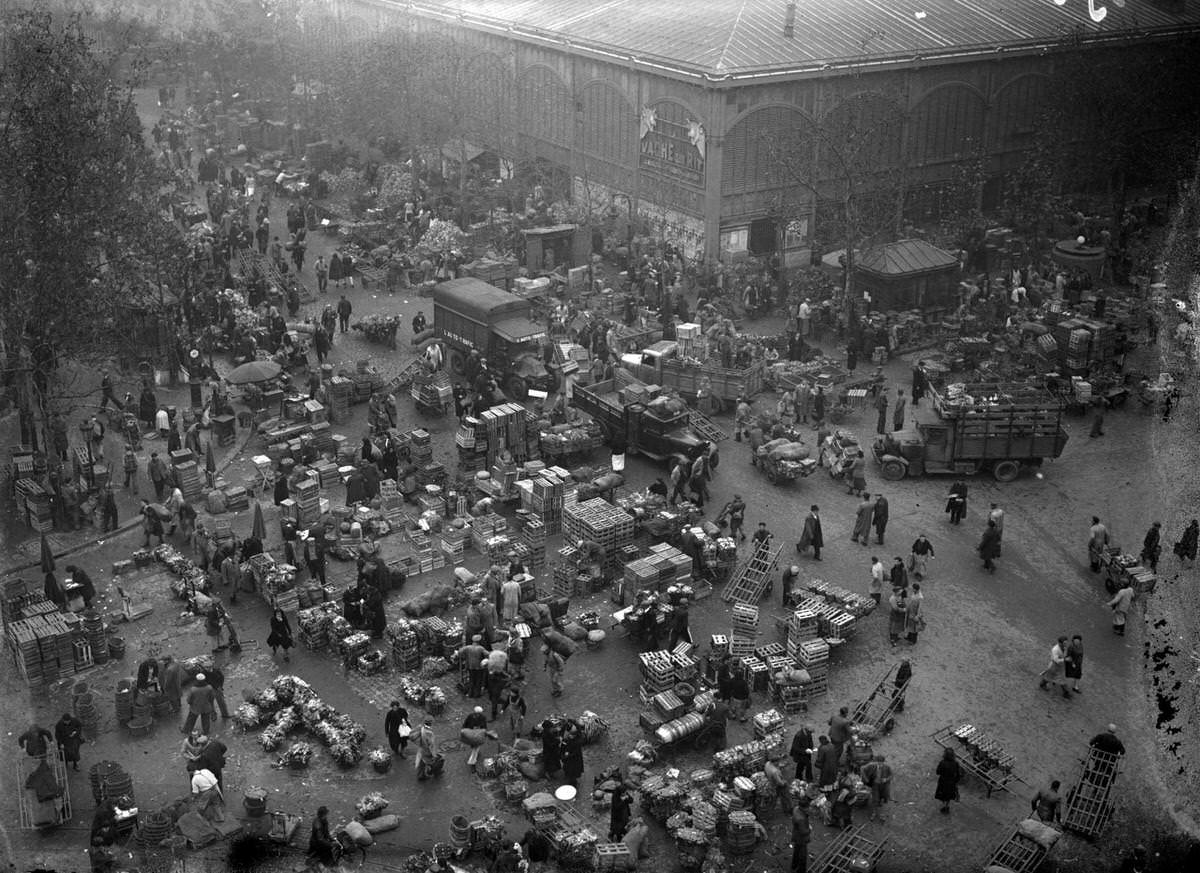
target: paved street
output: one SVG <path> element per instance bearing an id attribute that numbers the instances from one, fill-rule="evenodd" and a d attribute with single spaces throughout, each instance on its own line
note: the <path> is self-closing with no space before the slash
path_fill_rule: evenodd
<path id="1" fill-rule="evenodd" d="M 873 465 L 868 466 L 868 490 L 885 493 L 892 509 L 886 547 L 865 547 L 849 542 L 856 500 L 823 472 L 788 486 L 775 487 L 749 465 L 745 443 L 725 442 L 713 488 L 713 514 L 737 491 L 748 502 L 747 528 L 765 519 L 790 560 L 809 503 L 820 504 L 827 544 L 821 564 L 799 558 L 803 573 L 865 593 L 871 554 L 906 556 L 915 536 L 926 533 L 937 551 L 924 590 L 929 628 L 915 647 L 889 645 L 883 611 L 861 620 L 857 636 L 833 656 L 829 693 L 805 718 L 788 720 L 788 736 L 805 720 L 822 729 L 836 709 L 863 696 L 899 657 L 911 658 L 915 676 L 895 733 L 875 743 L 896 770 L 895 803 L 870 830 L 889 839 L 881 871 L 977 869 L 1049 778 L 1071 782 L 1089 738 L 1112 720 L 1130 749 L 1119 791 L 1116 831 L 1130 802 L 1158 811 L 1163 790 L 1151 764 L 1157 748 L 1141 679 L 1143 634 L 1136 620 L 1127 638 L 1113 636 L 1102 584 L 1087 568 L 1085 545 L 1091 514 L 1100 515 L 1118 542 L 1134 552 L 1151 520 L 1162 519 L 1168 544 L 1180 531 L 1195 483 L 1177 474 L 1184 445 L 1192 441 L 1194 410 L 1187 408 L 1169 425 L 1130 409 L 1109 415 L 1104 438 L 1088 439 L 1089 420 L 1070 419 L 1070 442 L 1061 460 L 1046 464 L 1044 480 L 1026 476 L 1006 486 L 984 478 L 972 479 L 968 513 L 962 527 L 951 527 L 942 511 L 949 479 L 881 482 Z M 139 807 L 151 811 L 187 790 L 176 723 L 163 719 L 149 738 L 131 739 L 115 724 L 112 700 L 116 685 L 151 650 L 187 658 L 209 650 L 202 622 L 183 615 L 160 576 L 135 576 L 134 596 L 154 612 L 121 632 L 129 648 L 125 659 L 81 674 L 102 701 L 102 734 L 83 750 L 82 772 L 70 776 L 76 812 L 73 827 L 44 835 L 17 831 L 13 766 L 0 766 L 0 858 L 25 868 L 83 869 L 86 829 L 93 810 L 86 769 L 99 759 L 119 760 L 132 771 Z M 526 827 L 513 806 L 498 801 L 495 786 L 468 773 L 464 752 L 451 752 L 443 780 L 419 784 L 403 761 L 381 778 L 364 762 L 348 772 L 335 767 L 321 747 L 308 773 L 276 769 L 253 735 L 240 735 L 226 722 L 218 733 L 230 745 L 229 814 L 240 815 L 243 788 L 259 785 L 272 791 L 271 808 L 302 813 L 307 820 L 323 802 L 336 822 L 352 816 L 354 800 L 370 790 L 384 791 L 405 824 L 382 836 L 369 862 L 396 866 L 407 853 L 445 839 L 451 816 L 498 814 L 516 835 Z M 597 711 L 612 724 L 608 737 L 585 751 L 584 787 L 601 768 L 620 763 L 639 736 L 636 647 L 615 631 L 598 651 L 581 652 L 567 664 L 568 689 L 559 702 L 550 699 L 548 678 L 535 658 L 528 723 L 553 712 Z M 990 798 L 969 778 L 951 816 L 939 816 L 933 796 L 938 749 L 929 735 L 958 719 L 982 727 L 1005 744 L 1026 784 Z M 286 670 L 307 679 L 324 700 L 368 726 L 368 749 L 383 745 L 382 718 L 397 678 L 346 677 L 333 655 L 296 650 Z M 432 316 L 431 301 L 357 288 L 347 293 L 359 315 L 393 311 L 403 318 L 398 353 L 367 344 L 358 332 L 337 336 L 332 360 L 336 369 L 367 357 L 387 377 L 410 360 L 408 323 L 419 307 Z M 253 641 L 239 658 L 224 659 L 231 704 L 282 671 L 264 646 L 268 612 L 260 600 L 249 595 L 230 608 L 242 637 Z M 30 717 L 49 727 L 69 705 L 70 681 L 31 697 L 9 669 L 0 684 L 11 703 L 0 717 L 10 748 Z M 1086 654 L 1082 693 L 1071 700 L 1038 689 L 1036 678 L 1057 635 L 1082 633 Z M 101 609 L 116 610 L 109 568 L 141 544 L 136 530 L 75 554 L 105 593 Z M 974 553 L 991 500 L 1005 508 L 1004 552 L 995 575 L 985 573 Z M 453 420 L 424 418 L 401 396 L 402 427 L 426 426 L 434 435 L 435 459 L 453 467 Z M 723 603 L 715 596 L 692 610 L 693 634 L 699 642 L 730 627 Z M 443 679 L 450 703 L 436 728 L 440 740 L 455 737 L 469 704 Z M 398 616 L 398 602 L 445 578 L 449 570 L 415 578 L 388 602 L 389 618 Z M 251 477 L 259 443 L 251 442 L 223 473 L 231 482 Z M 780 815 L 768 823 L 773 844 L 777 869 L 787 864 L 789 831 Z M 644 488 L 662 470 L 635 458 L 628 465 L 629 487 Z M 334 427 L 356 443 L 365 429 L 365 406 L 357 406 L 352 421 Z M 845 426 L 867 442 L 874 436 L 874 412 L 864 412 Z M 1067 857 L 1096 858 L 1096 851 L 1069 835 L 1058 851 Z M 909 360 L 888 364 L 889 384 L 908 388 Z M 311 265 L 329 242 L 314 234 L 303 279 L 315 287 Z M 763 603 L 762 637 L 772 639 L 777 602 Z M 331 583 L 352 580 L 353 565 L 331 563 Z M 572 614 L 591 608 L 612 611 L 604 599 L 572 602 Z M 685 772 L 705 764 L 697 755 L 670 759 Z M 672 851 L 659 831 L 652 844 L 657 863 Z M 814 822 L 814 855 L 833 832 Z M 270 543 L 279 543 L 274 508 L 266 512 Z M 238 535 L 249 532 L 250 512 L 234 520 Z M 287 226 L 277 200 L 271 226 Z M 744 726 L 734 726 L 729 742 L 748 737 Z M 768 708 L 764 695 L 755 694 L 754 711 Z M 21 562 L 8 541 L 9 564 Z M 1176 568 L 1168 549 L 1163 569 Z M 319 313 L 323 298 L 305 313 Z"/>

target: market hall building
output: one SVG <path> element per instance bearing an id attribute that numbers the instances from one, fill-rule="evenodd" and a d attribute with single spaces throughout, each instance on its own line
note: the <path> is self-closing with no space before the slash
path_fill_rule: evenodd
<path id="1" fill-rule="evenodd" d="M 984 208 L 997 204 L 1003 175 L 1019 165 L 1046 102 L 1057 60 L 1078 47 L 1114 52 L 1147 52 L 1200 34 L 1200 2 L 1190 0 L 934 0 L 549 0 L 331 0 L 330 10 L 343 34 L 361 36 L 390 28 L 448 30 L 470 48 L 473 86 L 462 98 L 479 109 L 465 135 L 476 148 L 494 150 L 501 159 L 534 157 L 561 167 L 573 181 L 574 199 L 618 214 L 641 214 L 655 236 L 681 246 L 689 254 L 728 259 L 784 249 L 788 264 L 807 259 L 815 231 L 833 203 L 790 187 L 780 171 L 779 144 L 801 125 L 831 125 L 838 113 L 856 113 L 851 124 L 867 124 L 889 112 L 903 119 L 889 134 L 879 162 L 902 169 L 911 190 L 933 198 L 968 153 L 985 155 Z"/>

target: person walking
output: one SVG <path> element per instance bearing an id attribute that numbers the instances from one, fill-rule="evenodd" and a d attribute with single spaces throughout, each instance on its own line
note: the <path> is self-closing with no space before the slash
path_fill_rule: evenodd
<path id="1" fill-rule="evenodd" d="M 1113 629 L 1114 633 L 1121 636 L 1125 635 L 1127 620 L 1134 594 L 1134 590 L 1127 576 L 1121 583 L 1121 587 L 1108 603 L 1113 615 Z"/>
<path id="2" fill-rule="evenodd" d="M 55 740 L 63 755 L 64 762 L 72 765 L 72 770 L 79 771 L 80 752 L 82 743 L 82 722 L 70 713 L 65 713 L 54 727 L 54 734 Z"/>
<path id="3" fill-rule="evenodd" d="M 991 521 L 995 522 L 997 530 L 1002 540 L 1004 529 L 1004 524 L 1005 514 L 1003 509 L 1001 509 L 997 503 L 993 502 L 990 505 L 990 509 L 988 517 Z"/>
<path id="4" fill-rule="evenodd" d="M 925 628 L 925 620 L 922 613 L 924 596 L 921 592 L 921 587 L 919 583 L 913 583 L 907 606 L 905 628 L 907 642 L 913 645 L 917 644 L 919 633 Z"/>
<path id="5" fill-rule="evenodd" d="M 792 604 L 792 598 L 793 592 L 797 587 L 800 574 L 800 568 L 796 565 L 791 565 L 781 574 L 782 606 L 786 611 Z"/>
<path id="6" fill-rule="evenodd" d="M 774 792 L 780 808 L 786 816 L 791 814 L 792 800 L 790 789 L 790 781 L 779 761 L 786 761 L 781 753 L 778 760 L 772 756 L 765 762 L 763 770 L 767 784 Z"/>
<path id="7" fill-rule="evenodd" d="M 856 510 L 856 520 L 852 532 L 851 541 L 856 543 L 860 542 L 864 546 L 869 545 L 874 506 L 870 494 L 863 492 L 861 501 Z"/>
<path id="8" fill-rule="evenodd" d="M 1098 516 L 1093 516 L 1091 526 L 1089 530 L 1088 549 L 1089 562 L 1092 572 L 1099 572 L 1101 568 L 1101 557 L 1109 542 L 1109 532 Z"/>
<path id="9" fill-rule="evenodd" d="M 486 738 L 487 718 L 482 707 L 476 706 L 466 717 L 462 724 L 461 740 L 471 749 L 466 762 L 469 767 L 473 769 L 477 763 L 481 747 Z"/>
<path id="10" fill-rule="evenodd" d="M 936 555 L 931 543 L 925 534 L 920 534 L 914 542 L 911 548 L 909 562 L 910 569 L 913 577 L 918 580 L 924 579 L 928 572 L 928 560 Z"/>
<path id="11" fill-rule="evenodd" d="M 468 697 L 476 699 L 481 696 L 486 675 L 485 663 L 487 656 L 487 650 L 483 645 L 483 634 L 476 634 L 471 637 L 471 642 L 460 649 L 457 654 L 457 658 L 465 662 L 468 672 Z"/>
<path id="12" fill-rule="evenodd" d="M 1041 822 L 1052 825 L 1057 824 L 1061 826 L 1061 808 L 1063 798 L 1059 791 L 1061 784 L 1060 780 L 1052 780 L 1047 788 L 1040 789 L 1031 801 L 1031 810 Z"/>
<path id="13" fill-rule="evenodd" d="M 576 788 L 584 771 L 583 742 L 582 732 L 576 727 L 569 727 L 562 738 L 561 751 L 561 760 L 565 783 Z"/>
<path id="14" fill-rule="evenodd" d="M 944 512 L 950 513 L 950 524 L 958 525 L 965 516 L 967 508 L 968 488 L 967 484 L 960 479 L 952 483 Z"/>
<path id="15" fill-rule="evenodd" d="M 872 523 L 876 533 L 876 542 L 879 546 L 884 544 L 884 537 L 889 518 L 889 503 L 885 496 L 881 494 L 876 494 L 872 517 Z"/>
<path id="16" fill-rule="evenodd" d="M 904 588 L 894 588 L 889 599 L 889 619 L 888 630 L 889 642 L 893 647 L 898 643 L 900 636 L 905 630 L 907 618 L 907 595 Z"/>
<path id="17" fill-rule="evenodd" d="M 1194 566 L 1197 554 L 1197 548 L 1200 541 L 1200 520 L 1192 519 L 1179 540 L 1173 547 L 1173 551 L 1183 564 Z"/>
<path id="18" fill-rule="evenodd" d="M 893 772 L 884 755 L 874 755 L 871 760 L 860 768 L 860 775 L 865 786 L 869 788 L 871 793 L 872 815 L 872 820 L 881 820 L 881 805 L 891 802 L 891 787 L 893 776 Z"/>
<path id="19" fill-rule="evenodd" d="M 774 536 L 768 529 L 765 521 L 759 521 L 757 529 L 752 538 L 752 546 L 756 555 L 761 554 L 767 554 Z"/>
<path id="20" fill-rule="evenodd" d="M 729 698 L 730 708 L 733 714 L 740 722 L 745 723 L 748 719 L 748 711 L 751 699 L 751 689 L 748 681 L 745 668 L 738 662 L 730 678 L 729 685 Z"/>
<path id="21" fill-rule="evenodd" d="M 545 644 L 542 649 L 545 658 L 544 665 L 550 674 L 551 696 L 556 698 L 563 696 L 565 661 L 559 653 Z"/>
<path id="22" fill-rule="evenodd" d="M 314 263 L 314 271 L 316 275 L 319 293 L 323 294 L 327 293 L 328 280 L 329 276 L 329 267 L 323 255 L 319 255 Z"/>
<path id="23" fill-rule="evenodd" d="M 208 672 L 208 681 L 212 688 L 216 705 L 222 719 L 226 720 L 230 718 L 226 699 L 224 694 L 225 676 L 220 667 L 215 666 Z M 230 649 L 232 650 L 235 638 L 231 635 Z M 228 622 L 228 616 L 222 609 L 224 619 Z"/>
<path id="24" fill-rule="evenodd" d="M 686 459 L 680 459 L 672 468 L 670 476 L 672 491 L 669 500 L 670 505 L 674 506 L 679 499 L 687 500 L 686 488 L 688 479 L 690 475 L 691 465 Z"/>
<path id="25" fill-rule="evenodd" d="M 118 411 L 124 411 L 124 404 L 116 397 L 114 383 L 108 370 L 102 368 L 101 375 L 101 389 L 102 397 L 100 405 L 100 410 L 106 410 L 107 404 L 111 402 Z"/>
<path id="26" fill-rule="evenodd" d="M 936 769 L 937 783 L 935 790 L 935 799 L 941 802 L 940 812 L 947 815 L 950 811 L 950 802 L 959 799 L 959 792 L 958 785 L 963 775 L 963 770 L 956 757 L 954 750 L 950 748 L 946 748 Z"/>
<path id="27" fill-rule="evenodd" d="M 849 717 L 849 708 L 844 706 L 839 708 L 838 712 L 829 718 L 829 727 L 828 738 L 835 748 L 838 762 L 842 762 L 845 755 L 845 747 L 853 738 L 852 729 L 852 723 Z"/>
<path id="28" fill-rule="evenodd" d="M 348 331 L 349 325 L 349 320 L 352 313 L 352 305 L 343 293 L 337 304 L 336 309 L 339 321 L 339 327 L 340 333 L 344 334 Z"/>
<path id="29" fill-rule="evenodd" d="M 920 400 L 924 397 L 928 390 L 929 384 L 928 374 L 926 368 L 926 362 L 922 360 L 912 369 L 911 392 L 914 408 L 918 407 Z"/>
<path id="30" fill-rule="evenodd" d="M 808 816 L 809 807 L 811 802 L 807 795 L 801 795 L 793 807 L 791 812 L 792 826 L 792 855 L 790 873 L 807 873 L 808 867 L 808 851 L 811 834 L 811 827 Z"/>
<path id="31" fill-rule="evenodd" d="M 1060 636 L 1050 651 L 1050 660 L 1048 665 L 1039 676 L 1039 688 L 1044 689 L 1050 684 L 1060 685 L 1064 698 L 1071 698 L 1071 693 L 1065 682 L 1065 666 L 1068 640 L 1066 636 Z"/>
<path id="32" fill-rule="evenodd" d="M 128 490 L 136 497 L 138 493 L 137 484 L 138 461 L 132 445 L 126 444 L 123 456 L 124 488 Z"/>
<path id="33" fill-rule="evenodd" d="M 284 612 L 280 609 L 276 608 L 273 612 L 270 622 L 269 634 L 267 638 L 267 644 L 271 648 L 272 656 L 276 656 L 278 648 L 283 648 L 285 663 L 290 662 L 289 650 L 294 644 L 290 624 Z"/>
<path id="34" fill-rule="evenodd" d="M 623 782 L 619 783 L 612 793 L 610 813 L 609 841 L 615 843 L 623 839 L 631 817 L 632 798 Z"/>
<path id="35" fill-rule="evenodd" d="M 733 499 L 722 510 L 721 516 L 729 521 L 729 536 L 740 544 L 746 540 L 746 535 L 744 531 L 744 519 L 746 507 L 746 503 L 740 494 L 735 494 Z"/>
<path id="36" fill-rule="evenodd" d="M 524 723 L 528 708 L 519 685 L 514 683 L 508 687 L 505 697 L 501 704 L 501 714 L 508 713 L 510 726 L 514 740 L 522 735 Z"/>
<path id="37" fill-rule="evenodd" d="M 995 523 L 989 520 L 984 531 L 977 549 L 979 556 L 983 561 L 983 568 L 994 574 L 995 570 L 994 560 L 1000 556 L 1001 550 L 1001 541 Z"/>
<path id="38" fill-rule="evenodd" d="M 1073 681 L 1071 690 L 1075 693 L 1080 693 L 1079 680 L 1082 676 L 1082 668 L 1084 653 L 1081 635 L 1077 634 L 1072 637 L 1065 654 L 1064 671 L 1065 678 Z"/>
<path id="39" fill-rule="evenodd" d="M 815 761 L 816 777 L 819 787 L 826 791 L 831 790 L 837 781 L 840 764 L 840 759 L 835 747 L 827 736 L 823 735 L 819 737 Z"/>
<path id="40" fill-rule="evenodd" d="M 1157 566 L 1162 549 L 1161 542 L 1161 522 L 1155 521 L 1145 535 L 1140 556 L 1152 572 L 1157 572 Z"/>
<path id="41" fill-rule="evenodd" d="M 680 642 L 693 643 L 689 623 L 689 600 L 685 597 L 680 600 L 673 610 L 671 618 L 672 622 L 668 645 L 668 650 L 673 652 Z"/>
<path id="42" fill-rule="evenodd" d="M 432 718 L 426 717 L 418 733 L 418 751 L 415 762 L 418 781 L 425 781 L 433 776 L 439 775 L 441 771 L 436 739 L 433 729 L 433 723 Z"/>
<path id="43" fill-rule="evenodd" d="M 893 431 L 899 432 L 903 430 L 905 425 L 906 411 L 907 400 L 904 395 L 904 390 L 901 388 L 897 390 L 897 397 L 893 412 Z"/>
<path id="44" fill-rule="evenodd" d="M 887 416 L 889 404 L 886 392 L 882 391 L 877 395 L 875 404 L 877 413 L 877 435 L 885 435 L 887 432 Z"/>
<path id="45" fill-rule="evenodd" d="M 876 556 L 871 556 L 871 563 L 869 585 L 869 595 L 877 605 L 881 602 L 884 584 L 887 573 L 882 561 Z"/>
<path id="46" fill-rule="evenodd" d="M 173 712 L 178 713 L 181 709 L 181 702 L 183 674 L 183 667 L 169 654 L 164 656 L 160 668 L 160 682 L 162 693 L 170 703 Z"/>
<path id="47" fill-rule="evenodd" d="M 854 458 L 846 475 L 849 482 L 848 494 L 856 494 L 866 496 L 864 492 L 867 486 L 865 475 L 865 468 L 866 464 L 865 453 L 860 449 Z"/>
<path id="48" fill-rule="evenodd" d="M 203 673 L 198 673 L 195 677 L 194 683 L 188 691 L 186 696 L 189 712 L 180 733 L 186 735 L 191 733 L 198 719 L 200 721 L 202 733 L 207 736 L 210 731 L 215 710 L 215 693 L 212 687 L 206 682 L 207 676 Z"/>
<path id="49" fill-rule="evenodd" d="M 821 523 L 819 515 L 819 505 L 810 505 L 810 513 L 805 519 L 801 536 L 796 546 L 797 552 L 802 553 L 810 547 L 813 551 L 813 560 L 821 561 L 820 553 L 824 544 Z"/>
<path id="50" fill-rule="evenodd" d="M 789 753 L 796 766 L 796 778 L 811 783 L 813 771 L 812 762 L 813 755 L 816 750 L 812 726 L 806 723 L 794 734 Z"/>
<path id="51" fill-rule="evenodd" d="M 155 491 L 156 499 L 161 503 L 163 497 L 169 474 L 166 465 L 161 459 L 158 452 L 152 452 L 148 467 L 148 473 Z"/>
<path id="52" fill-rule="evenodd" d="M 334 841 L 328 819 L 328 809 L 324 806 L 320 806 L 311 827 L 307 856 L 309 860 L 325 867 L 333 867 L 337 863 L 334 846 Z"/>
<path id="53" fill-rule="evenodd" d="M 816 391 L 811 396 L 811 404 L 814 429 L 819 429 L 824 423 L 826 404 L 826 397 L 823 386 L 817 384 Z"/>
<path id="54" fill-rule="evenodd" d="M 412 730 L 408 713 L 399 700 L 393 700 L 385 716 L 384 725 L 385 735 L 393 753 L 403 760 L 406 756 L 405 751 Z"/>
<path id="55" fill-rule="evenodd" d="M 893 560 L 893 564 L 890 569 L 889 576 L 889 580 L 892 588 L 907 591 L 909 586 L 908 574 L 903 561 L 901 557 L 897 556 Z"/>

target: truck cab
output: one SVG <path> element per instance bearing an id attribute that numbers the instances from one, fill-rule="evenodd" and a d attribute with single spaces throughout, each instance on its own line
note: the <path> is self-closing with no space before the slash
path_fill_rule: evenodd
<path id="1" fill-rule="evenodd" d="M 875 458 L 881 465 L 881 472 L 884 478 L 893 481 L 901 479 L 907 475 L 916 476 L 941 473 L 970 475 L 978 472 L 979 464 L 974 461 L 956 461 L 953 456 L 953 424 L 938 422 L 934 423 L 919 423 L 914 427 L 878 437 L 873 447 Z"/>
<path id="2" fill-rule="evenodd" d="M 625 407 L 627 443 L 629 447 L 638 453 L 660 460 L 680 454 L 692 457 L 704 441 L 689 426 L 689 413 L 684 411 L 670 417 L 662 417 L 644 403 L 633 403 Z"/>

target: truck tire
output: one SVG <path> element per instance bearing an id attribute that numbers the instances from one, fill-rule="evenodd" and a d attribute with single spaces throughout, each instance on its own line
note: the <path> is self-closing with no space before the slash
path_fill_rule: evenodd
<path id="1" fill-rule="evenodd" d="M 997 481 L 1006 483 L 1014 481 L 1019 476 L 1020 470 L 1020 463 L 1014 460 L 1002 460 L 995 464 L 992 471 L 994 477 Z"/>
<path id="2" fill-rule="evenodd" d="M 461 351 L 455 349 L 451 349 L 448 358 L 448 365 L 451 372 L 457 376 L 465 376 L 466 358 Z"/>
<path id="3" fill-rule="evenodd" d="M 521 377 L 511 373 L 504 381 L 504 392 L 512 401 L 519 402 L 524 402 L 528 396 L 528 386 L 525 380 Z"/>
<path id="4" fill-rule="evenodd" d="M 901 462 L 894 460 L 890 460 L 883 463 L 881 469 L 881 474 L 884 479 L 891 481 L 898 481 L 903 479 L 906 474 L 906 468 Z"/>

